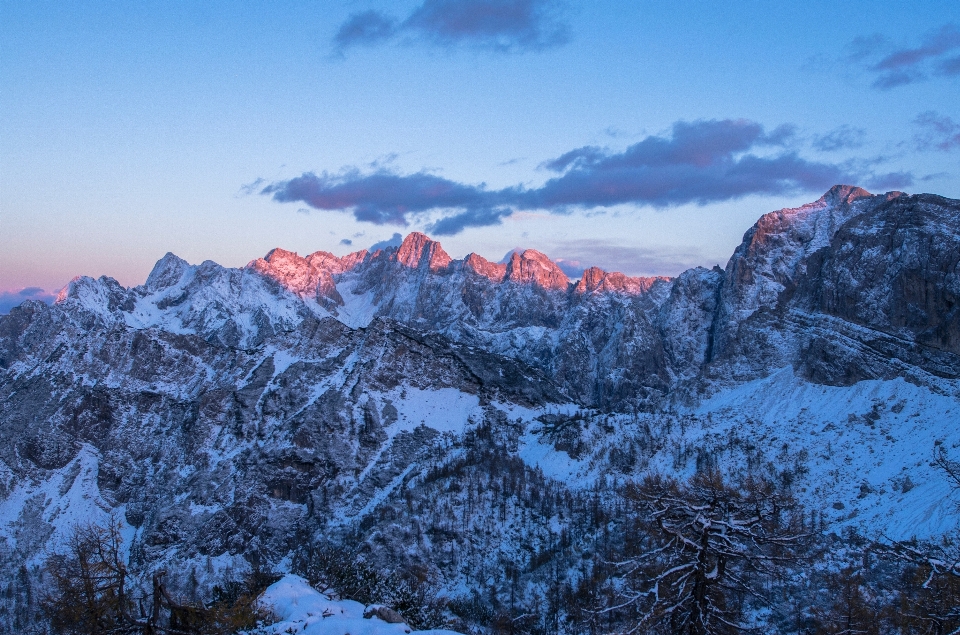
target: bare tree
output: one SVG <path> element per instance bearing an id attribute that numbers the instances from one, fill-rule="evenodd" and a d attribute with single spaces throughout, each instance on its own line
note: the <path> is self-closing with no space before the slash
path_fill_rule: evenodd
<path id="1" fill-rule="evenodd" d="M 51 587 L 41 601 L 54 629 L 60 632 L 93 635 L 116 633 L 139 632 L 139 627 L 130 615 L 133 604 L 128 594 L 128 574 L 122 547 L 121 525 L 115 518 L 105 526 L 90 523 L 76 526 L 67 541 L 65 551 L 48 558 L 45 571 L 50 579 Z"/>
<path id="2" fill-rule="evenodd" d="M 803 530 L 802 517 L 793 498 L 764 479 L 749 477 L 737 485 L 728 484 L 716 471 L 697 475 L 686 482 L 659 476 L 649 476 L 639 483 L 628 485 L 625 492 L 637 524 L 633 539 L 628 541 L 623 559 L 614 563 L 623 582 L 617 603 L 602 611 L 630 611 L 630 623 L 624 632 L 664 632 L 694 635 L 737 632 L 749 628 L 741 622 L 745 602 L 752 598 L 761 598 L 762 584 L 798 558 L 798 553 L 807 535 Z"/>
<path id="3" fill-rule="evenodd" d="M 208 605 L 178 602 L 168 591 L 163 581 L 166 572 L 161 570 L 152 575 L 152 593 L 142 591 L 134 598 L 130 588 L 134 577 L 126 566 L 120 522 L 113 517 L 105 526 L 92 523 L 75 526 L 62 552 L 49 557 L 44 567 L 50 585 L 40 602 L 54 632 L 70 635 L 222 635 L 253 629 L 266 615 L 255 601 L 261 592 L 277 578 L 256 571 L 243 582 L 226 582 L 224 587 L 215 587 L 215 600 Z"/>

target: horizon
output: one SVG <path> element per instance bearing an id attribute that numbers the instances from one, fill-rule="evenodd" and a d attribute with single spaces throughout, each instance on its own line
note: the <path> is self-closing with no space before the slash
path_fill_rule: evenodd
<path id="1" fill-rule="evenodd" d="M 573 270 L 591 266 L 632 275 L 675 275 L 694 266 L 724 265 L 745 232 L 762 214 L 811 202 L 834 183 L 850 182 L 872 191 L 901 190 L 960 198 L 960 108 L 956 99 L 960 70 L 960 8 L 954 2 L 888 3 L 786 3 L 769 12 L 736 3 L 662 6 L 611 1 L 587 5 L 553 0 L 411 0 L 398 3 L 363 1 L 320 6 L 297 2 L 274 5 L 218 3 L 197 7 L 149 3 L 134 10 L 104 2 L 76 7 L 6 2 L 0 4 L 0 79 L 6 88 L 0 99 L 0 313 L 22 296 L 48 299 L 76 276 L 111 276 L 127 287 L 141 283 L 164 252 L 239 268 L 275 246 L 301 253 L 327 251 L 341 256 L 418 230 L 439 241 L 455 259 L 474 251 L 493 261 L 517 247 L 536 249 Z"/>
<path id="2" fill-rule="evenodd" d="M 649 274 L 636 274 L 613 269 L 606 269 L 590 262 L 573 261 L 557 258 L 535 249 L 519 246 L 509 250 L 499 259 L 472 251 L 459 255 L 451 256 L 452 261 L 463 262 L 469 255 L 477 255 L 491 263 L 502 264 L 508 263 L 514 253 L 522 254 L 527 251 L 534 251 L 548 257 L 567 277 L 571 284 L 578 282 L 586 270 L 596 267 L 606 273 L 621 273 L 634 279 L 657 278 L 675 279 L 686 272 L 698 268 L 710 269 L 709 265 L 694 265 L 673 275 Z M 77 275 L 60 288 L 49 292 L 38 287 L 32 287 L 0 294 L 0 315 L 7 314 L 13 308 L 27 300 L 35 300 L 52 304 L 62 292 L 66 290 L 72 282 L 85 276 Z M 339 256 L 341 258 L 361 253 L 372 255 L 382 250 L 397 249 L 412 235 L 418 234 L 437 244 L 446 252 L 442 238 L 438 239 L 418 230 L 414 230 L 403 235 L 396 233 L 390 238 Z M 305 258 L 318 252 L 331 253 L 325 250 L 309 251 L 303 254 L 292 250 L 287 250 L 281 246 L 274 246 L 263 255 L 252 258 L 246 264 L 231 268 L 238 269 L 246 268 L 259 259 L 267 259 L 275 251 L 280 250 Z M 140 282 L 122 285 L 127 289 L 144 285 L 152 272 L 166 257 L 171 255 L 185 261 L 188 266 L 195 267 L 202 263 L 188 261 L 173 252 L 168 252 L 155 262 L 147 276 Z M 854 185 L 838 184 L 833 186 L 819 198 L 806 204 L 810 205 L 824 199 L 834 190 L 839 188 L 864 189 Z M 733 249 L 730 255 L 724 263 L 715 263 L 713 267 L 725 268 L 733 254 Z M 768 213 L 794 210 L 800 208 L 784 208 L 780 210 L 772 210 Z M 752 223 L 745 231 L 745 235 L 756 224 Z M 876 196 L 880 193 L 866 192 L 871 196 Z M 897 191 L 889 191 L 882 194 L 890 194 Z M 905 192 L 900 192 L 908 196 L 912 194 Z M 102 274 L 109 278 L 113 278 L 108 274 Z"/>

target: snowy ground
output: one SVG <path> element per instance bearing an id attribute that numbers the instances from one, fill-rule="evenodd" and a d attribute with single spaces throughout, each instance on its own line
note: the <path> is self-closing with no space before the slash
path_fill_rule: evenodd
<path id="1" fill-rule="evenodd" d="M 945 474 L 931 464 L 935 447 L 942 445 L 949 456 L 960 459 L 960 382 L 943 381 L 936 389 L 919 386 L 900 378 L 888 381 L 863 381 L 846 388 L 810 384 L 795 377 L 788 367 L 768 377 L 722 393 L 702 404 L 697 412 L 717 422 L 712 435 L 737 434 L 767 448 L 771 454 L 786 447 L 788 454 L 806 451 L 801 463 L 806 471 L 798 483 L 800 496 L 809 507 L 822 509 L 838 527 L 852 525 L 872 536 L 883 534 L 893 539 L 928 538 L 956 529 L 960 523 L 957 506 L 960 498 L 951 488 Z"/>
<path id="2" fill-rule="evenodd" d="M 261 605 L 271 611 L 280 620 L 264 629 L 266 633 L 280 635 L 288 634 L 305 635 L 401 635 L 411 633 L 421 635 L 460 635 L 454 631 L 440 630 L 413 631 L 405 624 L 390 624 L 376 617 L 363 618 L 365 605 L 349 600 L 335 600 L 313 589 L 304 578 L 293 575 L 287 575 L 267 588 L 261 597 Z"/>

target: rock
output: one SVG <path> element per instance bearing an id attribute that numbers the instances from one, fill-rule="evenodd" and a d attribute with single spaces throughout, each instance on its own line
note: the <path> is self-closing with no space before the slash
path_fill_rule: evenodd
<path id="1" fill-rule="evenodd" d="M 363 615 L 364 619 L 371 619 L 375 617 L 388 623 L 401 624 L 405 624 L 406 620 L 397 612 L 390 608 L 382 605 L 370 605 L 365 608 Z"/>

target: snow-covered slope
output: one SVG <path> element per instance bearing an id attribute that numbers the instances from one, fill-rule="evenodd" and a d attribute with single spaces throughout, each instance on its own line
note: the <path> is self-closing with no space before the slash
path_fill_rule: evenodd
<path id="1" fill-rule="evenodd" d="M 322 594 L 312 588 L 305 579 L 294 575 L 286 575 L 282 579 L 268 587 L 259 600 L 261 605 L 279 618 L 277 622 L 264 629 L 264 633 L 279 635 L 290 633 L 309 635 L 460 635 L 453 631 L 441 629 L 413 630 L 404 623 L 389 623 L 374 615 L 364 618 L 366 606 L 355 601 L 334 599 L 335 593 Z"/>
<path id="2" fill-rule="evenodd" d="M 256 565 L 287 572 L 305 543 L 350 538 L 387 565 L 415 567 L 453 597 L 504 584 L 494 573 L 510 570 L 533 592 L 548 580 L 557 557 L 585 557 L 615 519 L 604 517 L 602 492 L 653 470 L 681 474 L 715 466 L 731 473 L 758 470 L 790 486 L 829 531 L 849 526 L 895 538 L 935 536 L 958 525 L 950 487 L 930 461 L 937 446 L 960 458 L 960 202 L 929 195 L 871 194 L 839 185 L 811 205 L 764 215 L 746 235 L 724 270 L 692 269 L 673 279 L 635 278 L 591 268 L 572 282 L 545 255 L 527 250 L 498 265 L 474 254 L 456 261 L 423 234 L 410 234 L 399 247 L 338 257 L 321 251 L 305 257 L 278 249 L 240 269 L 189 264 L 168 253 L 142 285 L 127 290 L 110 278 L 77 278 L 52 307 L 28 301 L 0 320 L 0 568 L 27 577 L 77 520 L 116 516 L 123 522 L 132 565 L 144 570 L 168 567 L 173 588 L 199 588 Z"/>

